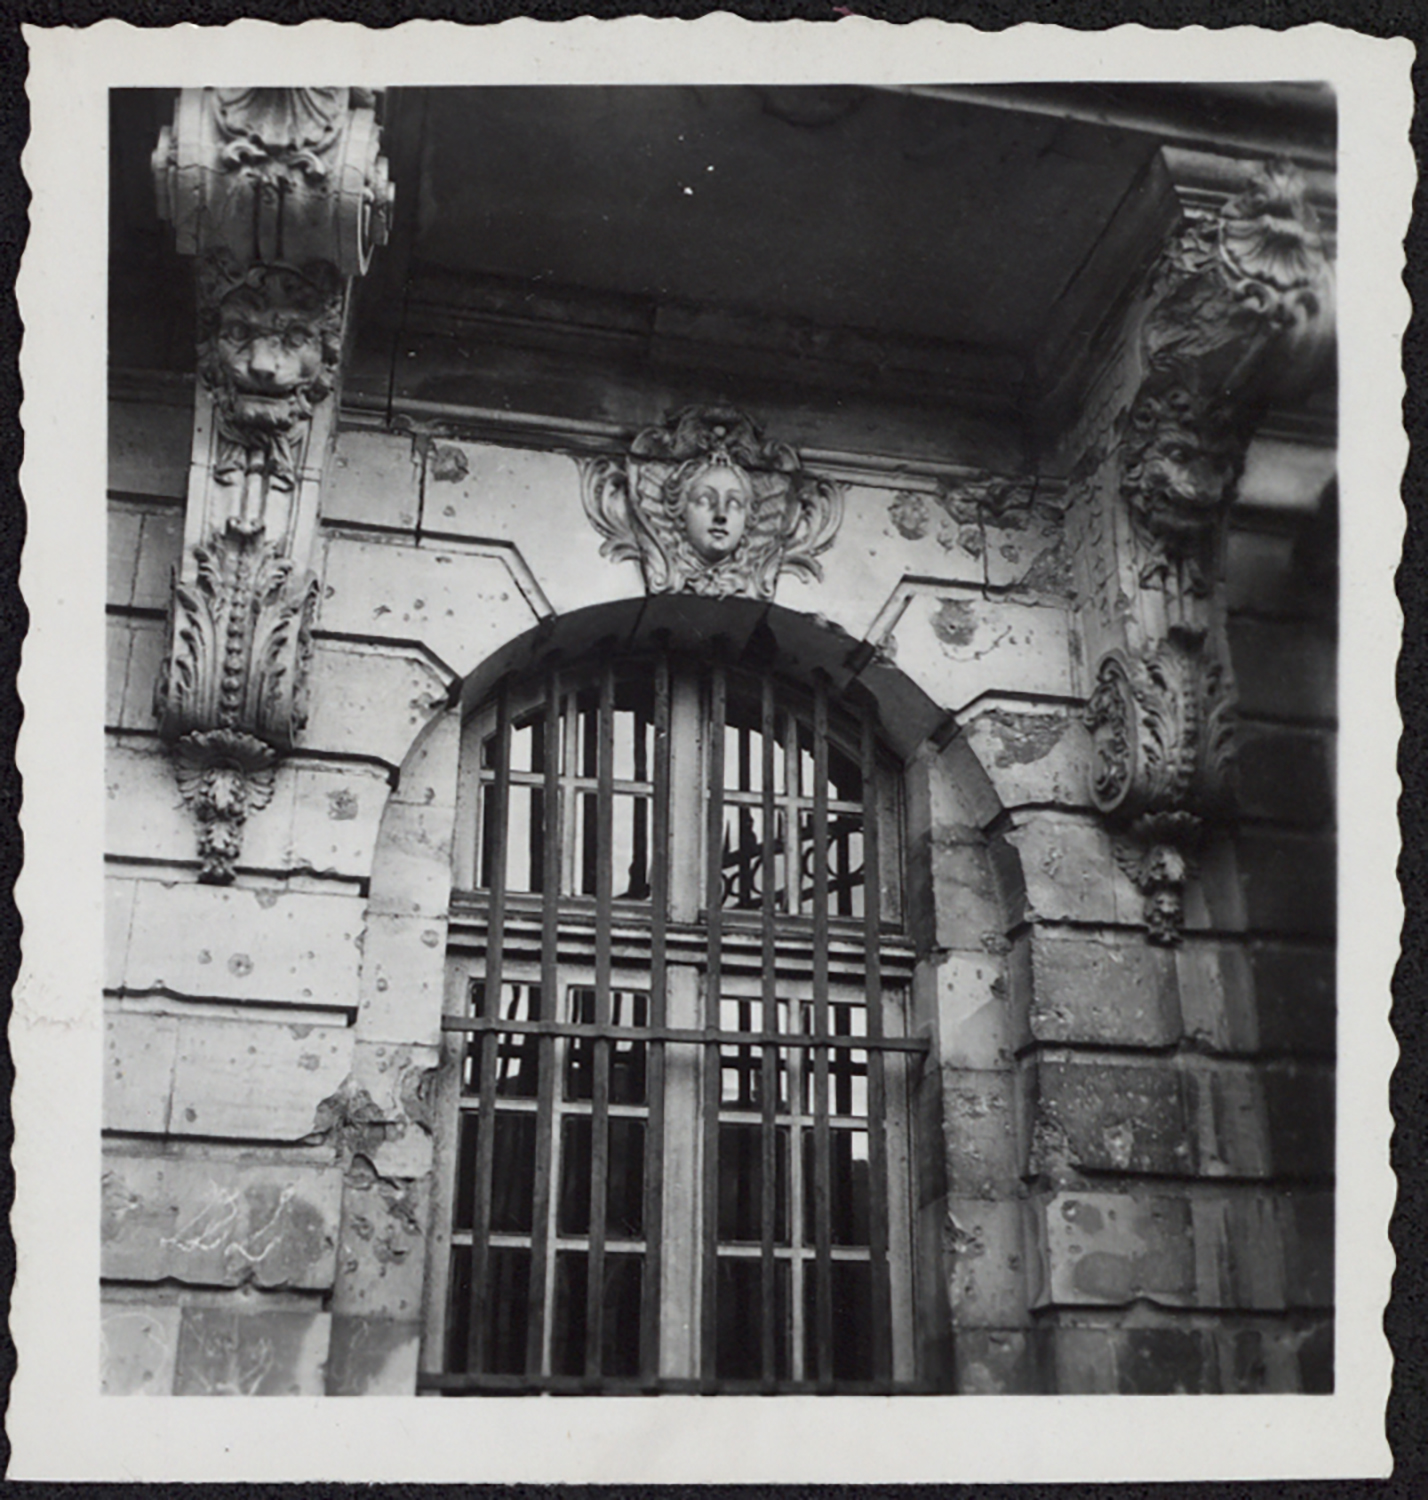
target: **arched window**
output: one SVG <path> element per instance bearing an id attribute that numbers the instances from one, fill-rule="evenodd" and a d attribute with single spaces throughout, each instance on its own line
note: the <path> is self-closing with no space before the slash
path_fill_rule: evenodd
<path id="1" fill-rule="evenodd" d="M 665 655 L 597 663 L 503 684 L 466 722 L 450 942 L 447 1237 L 433 1269 L 441 1348 L 422 1384 L 436 1390 L 885 1390 L 916 1387 L 908 1079 L 926 1047 L 905 1022 L 913 951 L 902 933 L 899 783 L 868 713 L 849 712 L 822 678 L 802 689 L 769 674 Z"/>

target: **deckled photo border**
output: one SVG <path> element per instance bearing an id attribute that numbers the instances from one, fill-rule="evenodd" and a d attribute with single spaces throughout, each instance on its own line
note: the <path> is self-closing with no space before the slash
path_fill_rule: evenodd
<path id="1" fill-rule="evenodd" d="M 14 1479 L 827 1483 L 919 1481 L 1325 1478 L 1387 1474 L 1390 1464 L 1383 1420 L 1392 1364 L 1380 1324 L 1391 1278 L 1388 1079 L 1397 1053 L 1387 1014 L 1403 909 L 1395 877 L 1398 719 L 1393 680 L 1402 620 L 1392 585 L 1404 527 L 1399 491 L 1406 457 L 1399 347 L 1410 314 L 1401 258 L 1415 175 L 1409 140 L 1413 46 L 1329 28 L 1080 32 L 1030 25 L 992 34 L 937 22 L 747 23 L 722 14 L 697 21 L 511 22 L 481 29 L 419 21 L 381 32 L 331 22 L 142 31 L 111 20 L 82 31 L 28 29 L 32 137 L 22 165 L 35 198 L 20 284 L 26 456 L 20 477 L 29 515 L 21 582 L 31 621 L 20 674 L 26 864 L 16 891 L 25 929 L 13 1016 L 17 1277 L 11 1324 L 20 1357 L 8 1417 Z M 342 1400 L 262 1399 L 129 1401 L 99 1396 L 98 1369 L 105 509 L 107 89 L 120 87 L 340 81 L 358 84 L 763 82 L 1326 79 L 1339 100 L 1340 463 L 1343 504 L 1339 791 L 1339 1026 L 1335 1392 L 1332 1396 L 762 1398 Z"/>

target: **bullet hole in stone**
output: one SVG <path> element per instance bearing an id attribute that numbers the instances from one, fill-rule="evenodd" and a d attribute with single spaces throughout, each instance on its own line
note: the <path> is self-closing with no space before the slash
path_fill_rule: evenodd
<path id="1" fill-rule="evenodd" d="M 228 970 L 237 977 L 244 977 L 253 971 L 253 961 L 246 953 L 236 953 L 228 960 Z"/>

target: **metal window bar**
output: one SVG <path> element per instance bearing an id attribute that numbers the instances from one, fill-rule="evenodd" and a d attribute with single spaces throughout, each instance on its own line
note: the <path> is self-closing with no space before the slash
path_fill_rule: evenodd
<path id="1" fill-rule="evenodd" d="M 870 1049 L 867 1056 L 868 1086 L 871 1268 L 873 1301 L 872 1338 L 873 1379 L 880 1381 L 892 1378 L 891 1297 L 888 1258 L 887 1144 L 881 1126 L 885 1116 L 884 1059 L 882 1049 Z M 870 1042 L 883 1037 L 882 992 L 880 957 L 881 889 L 876 750 L 872 717 L 866 714 L 862 723 L 861 750 L 864 810 L 864 892 L 866 1028 Z"/>
<path id="2" fill-rule="evenodd" d="M 595 1011 L 597 1027 L 611 1026 L 611 960 L 613 887 L 614 666 L 608 659 L 602 671 L 598 712 L 596 924 L 595 941 Z M 592 1171 L 588 1249 L 585 1371 L 588 1378 L 598 1378 L 601 1372 L 604 1317 L 604 1277 L 609 1155 L 610 1038 L 598 1036 L 594 1042 L 592 1108 Z"/>
<path id="3" fill-rule="evenodd" d="M 815 1288 L 815 1340 L 816 1378 L 821 1388 L 830 1388 L 833 1381 L 833 1339 L 831 1231 L 831 1159 L 829 1121 L 829 988 L 828 955 L 829 922 L 828 821 L 828 712 L 826 679 L 819 673 L 814 682 L 813 950 L 814 1034 L 821 1044 L 814 1053 L 814 1226 L 816 1271 Z"/>
<path id="4" fill-rule="evenodd" d="M 779 1053 L 776 1047 L 766 1046 L 761 1049 L 761 1176 L 761 1368 L 763 1379 L 771 1385 L 776 1378 L 776 1315 L 774 1242 L 776 1219 L 776 1124 Z M 762 881 L 762 1027 L 765 1032 L 777 1031 L 774 829 L 774 747 L 776 730 L 773 683 L 766 673 L 761 681 Z"/>
<path id="5" fill-rule="evenodd" d="M 499 1035 L 484 1035 L 481 1042 L 479 1119 L 475 1170 L 473 1234 L 467 1340 L 467 1369 L 482 1371 L 486 1361 L 489 1246 L 494 1150 L 497 1055 L 501 1044 Z M 508 682 L 503 679 L 498 689 L 496 735 L 496 780 L 490 803 L 493 827 L 481 833 L 491 852 L 490 889 L 490 922 L 482 1009 L 487 1016 L 500 1017 L 503 994 L 503 945 L 511 735 Z"/>
<path id="6" fill-rule="evenodd" d="M 547 679 L 542 738 L 544 802 L 540 1009 L 536 1020 L 559 1020 L 560 992 L 558 969 L 562 842 L 561 776 L 563 768 L 564 741 L 559 676 L 553 669 Z M 540 1033 L 531 1258 L 528 1300 L 526 1374 L 536 1376 L 545 1370 L 547 1287 L 551 1269 L 550 1224 L 554 1143 L 554 1097 L 556 1081 L 556 1042 L 553 1033 Z"/>
<path id="7" fill-rule="evenodd" d="M 707 942 L 705 1012 L 708 1029 L 718 1031 L 722 993 L 722 852 L 725 724 L 726 720 L 726 674 L 722 663 L 716 663 L 711 671 L 708 725 L 706 890 Z M 719 1185 L 718 1155 L 721 1060 L 719 1043 L 713 1043 L 704 1051 L 703 1158 L 704 1162 L 701 1285 L 700 1359 L 702 1375 L 712 1384 L 717 1378 L 717 1285 Z"/>
<path id="8" fill-rule="evenodd" d="M 649 1019 L 652 1033 L 658 1034 L 667 1025 L 666 929 L 669 893 L 670 676 L 667 652 L 662 650 L 654 668 L 654 748 L 650 880 L 651 896 L 650 981 Z M 649 1381 L 659 1379 L 659 1333 L 662 1277 L 665 1044 L 659 1040 L 647 1042 L 647 1108 L 644 1219 L 646 1262 L 642 1293 L 640 1370 Z"/>

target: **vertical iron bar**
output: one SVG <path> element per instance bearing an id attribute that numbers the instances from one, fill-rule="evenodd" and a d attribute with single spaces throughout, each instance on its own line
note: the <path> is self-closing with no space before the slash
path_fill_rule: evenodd
<path id="1" fill-rule="evenodd" d="M 597 1029 L 611 1026 L 611 996 L 613 855 L 614 666 L 607 658 L 602 673 L 599 703 L 597 769 L 597 837 L 595 975 Z M 588 1258 L 585 1369 L 587 1379 L 600 1375 L 603 1339 L 604 1273 L 609 1157 L 608 1125 L 610 1038 L 597 1035 L 593 1045 L 592 1132 L 592 1170 Z"/>
<path id="2" fill-rule="evenodd" d="M 814 1182 L 816 1275 L 815 1338 L 818 1383 L 827 1386 L 833 1381 L 833 1327 L 831 1271 L 831 1169 L 829 1119 L 829 1050 L 825 1044 L 814 1049 L 814 1108 L 815 1164 Z M 814 680 L 814 837 L 813 948 L 814 1029 L 816 1038 L 827 1039 L 829 1032 L 828 712 L 826 680 L 821 673 Z"/>
<path id="3" fill-rule="evenodd" d="M 726 679 L 722 662 L 715 662 L 711 672 L 708 726 L 708 798 L 706 866 L 707 952 L 705 1024 L 717 1031 L 720 1017 L 722 981 L 722 856 Z M 703 1163 L 703 1254 L 701 1266 L 701 1367 L 706 1384 L 717 1379 L 717 1319 L 716 1304 L 719 1188 L 718 1142 L 721 1077 L 719 1042 L 706 1043 L 704 1060 Z"/>
<path id="4" fill-rule="evenodd" d="M 542 881 L 542 925 L 540 1005 L 538 1019 L 559 1020 L 561 1000 L 558 975 L 559 903 L 561 884 L 562 842 L 561 816 L 562 726 L 559 676 L 553 669 L 548 675 L 543 730 L 544 815 Z M 528 1301 L 526 1369 L 531 1376 L 544 1373 L 547 1271 L 550 1252 L 550 1216 L 554 1146 L 554 1103 L 556 1064 L 556 1037 L 548 1035 L 539 1038 L 538 1083 L 531 1261 Z"/>
<path id="5" fill-rule="evenodd" d="M 492 1030 L 482 1036 L 476 1172 L 471 1270 L 471 1299 L 468 1327 L 467 1370 L 480 1373 L 485 1367 L 490 1225 L 494 1155 L 496 1068 L 501 1033 Z M 509 795 L 510 739 L 508 684 L 504 679 L 498 688 L 496 737 L 497 743 L 492 814 L 494 822 L 490 843 L 492 863 L 489 892 L 485 989 L 485 1012 L 490 1017 L 501 1018 L 503 993 L 503 952 Z"/>
<path id="6" fill-rule="evenodd" d="M 657 1380 L 660 1369 L 660 1325 L 663 1218 L 664 1086 L 665 1042 L 648 1043 L 646 1078 L 647 1118 L 643 1216 L 646 1251 L 642 1293 L 640 1372 L 648 1380 Z M 654 704 L 654 747 L 651 868 L 649 877 L 651 906 L 650 1022 L 656 1029 L 667 1024 L 666 929 L 669 897 L 670 689 L 668 656 L 662 650 L 655 667 Z"/>
<path id="7" fill-rule="evenodd" d="M 868 1051 L 868 1134 L 870 1193 L 870 1242 L 873 1309 L 873 1375 L 878 1382 L 891 1379 L 891 1299 L 888 1261 L 887 1186 L 884 1086 L 884 1054 L 879 1047 Z M 870 715 L 863 718 L 861 743 L 863 815 L 866 1029 L 870 1039 L 879 1041 L 883 1037 L 880 957 L 881 883 L 877 788 L 877 763 L 873 721 Z"/>
<path id="8" fill-rule="evenodd" d="M 761 1049 L 761 1370 L 766 1386 L 776 1379 L 775 1340 L 781 1330 L 776 1330 L 775 1268 L 774 1246 L 776 1222 L 776 1108 L 778 1092 L 778 1048 L 765 1044 Z M 769 1035 L 778 1029 L 776 977 L 776 952 L 774 858 L 774 739 L 776 730 L 773 682 L 765 673 L 761 685 L 762 777 L 762 997 L 763 1003 L 762 1030 Z M 789 1212 L 796 1212 L 799 1205 L 790 1205 Z"/>

